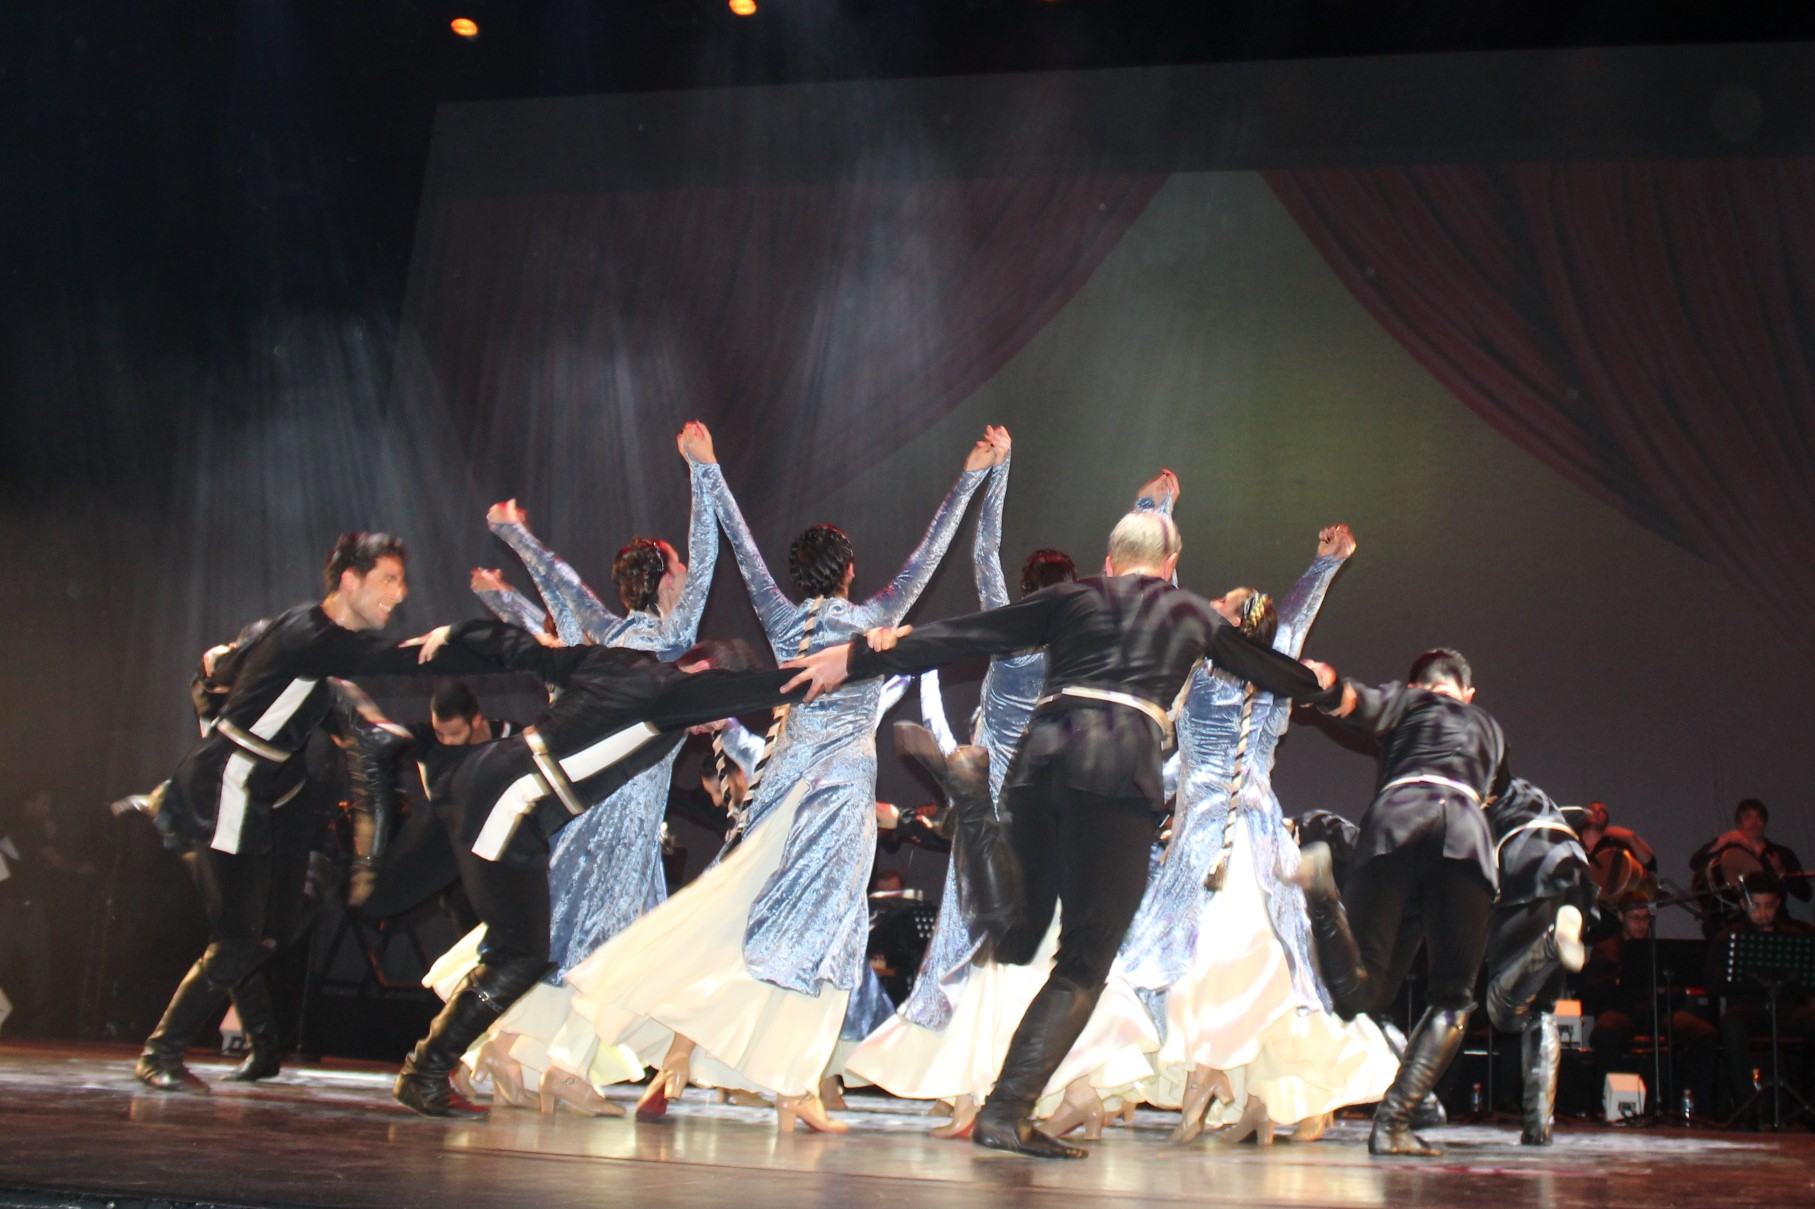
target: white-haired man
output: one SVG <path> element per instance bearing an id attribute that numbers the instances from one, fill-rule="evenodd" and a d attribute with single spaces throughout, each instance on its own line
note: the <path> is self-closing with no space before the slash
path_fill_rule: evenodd
<path id="1" fill-rule="evenodd" d="M 1182 542 L 1171 518 L 1153 511 L 1125 515 L 1111 534 L 1103 575 L 1044 588 L 1007 607 L 922 627 L 871 632 L 866 643 L 828 649 L 799 662 L 816 694 L 849 680 L 897 672 L 915 673 L 948 663 L 1042 647 L 1048 649 L 1048 679 L 1002 796 L 1009 846 L 1019 865 L 1021 911 L 994 944 L 999 961 L 1029 962 L 1058 902 L 1064 906 L 1054 970 L 1019 1023 L 992 1094 L 974 1122 L 973 1140 L 983 1146 L 1041 1157 L 1082 1158 L 1086 1153 L 1037 1131 L 1027 1117 L 1091 1014 L 1143 892 L 1156 815 L 1163 805 L 1161 751 L 1171 725 L 1169 712 L 1197 661 L 1204 658 L 1280 697 L 1334 702 L 1318 675 L 1296 661 L 1249 641 L 1205 600 L 1171 583 Z"/>

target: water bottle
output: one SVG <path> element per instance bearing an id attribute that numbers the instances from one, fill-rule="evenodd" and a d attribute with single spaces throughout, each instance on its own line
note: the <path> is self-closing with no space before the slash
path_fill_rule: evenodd
<path id="1" fill-rule="evenodd" d="M 1681 1095 L 1681 1115 L 1683 1123 L 1687 1125 L 1693 1123 L 1695 1108 L 1692 1089 L 1685 1088 Z"/>
<path id="2" fill-rule="evenodd" d="M 1470 1096 L 1470 1105 L 1471 1115 L 1478 1117 L 1483 1115 L 1485 1106 L 1483 1088 L 1481 1083 L 1477 1082 L 1472 1085 Z"/>

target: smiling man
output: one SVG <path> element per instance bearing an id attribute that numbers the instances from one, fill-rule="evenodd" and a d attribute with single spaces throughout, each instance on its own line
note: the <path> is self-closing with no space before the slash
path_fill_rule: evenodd
<path id="1" fill-rule="evenodd" d="M 201 1083 L 182 1064 L 186 1049 L 230 994 L 250 1037 L 275 1038 L 270 1001 L 259 969 L 274 947 L 266 936 L 267 919 L 284 905 L 275 903 L 272 813 L 297 796 L 305 774 L 301 751 L 307 738 L 326 718 L 333 702 L 328 678 L 416 672 L 416 651 L 397 649 L 379 635 L 407 594 L 404 545 L 395 536 L 350 532 L 336 541 L 324 569 L 326 596 L 318 605 L 301 605 L 247 630 L 234 644 L 212 649 L 204 657 L 204 674 L 225 689 L 225 702 L 178 767 L 165 793 L 157 821 L 172 845 L 186 848 L 210 927 L 210 944 L 180 984 L 137 1064 L 136 1078 L 159 1090 L 198 1089 Z M 276 1074 L 278 1058 L 274 1040 L 227 1077 L 243 1081 Z"/>

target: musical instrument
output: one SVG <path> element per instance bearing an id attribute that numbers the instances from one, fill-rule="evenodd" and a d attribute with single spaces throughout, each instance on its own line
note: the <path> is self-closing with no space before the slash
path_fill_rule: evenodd
<path id="1" fill-rule="evenodd" d="M 1712 855 L 1704 869 L 1707 892 L 1714 898 L 1721 908 L 1742 914 L 1747 910 L 1748 898 L 1745 887 L 1749 879 L 1757 875 L 1770 872 L 1760 858 L 1749 849 L 1739 844 L 1729 844 Z"/>
<path id="2" fill-rule="evenodd" d="M 1658 892 L 1657 880 L 1627 848 L 1606 843 L 1589 858 L 1589 875 L 1599 891 L 1599 901 L 1612 906 L 1656 899 Z"/>

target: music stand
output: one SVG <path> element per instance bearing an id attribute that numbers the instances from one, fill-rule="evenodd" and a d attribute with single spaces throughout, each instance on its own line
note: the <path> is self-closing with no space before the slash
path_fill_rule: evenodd
<path id="1" fill-rule="evenodd" d="M 1772 1099 L 1772 1130 L 1783 1129 L 1782 1097 L 1786 1092 L 1799 1106 L 1790 1119 L 1812 1112 L 1810 1104 L 1795 1088 L 1782 1083 L 1779 1020 L 1779 996 L 1786 986 L 1815 987 L 1815 936 L 1742 931 L 1725 937 L 1719 967 L 1725 975 L 1727 987 L 1738 987 L 1748 980 L 1762 985 L 1768 994 L 1771 1029 L 1771 1074 L 1724 1125 L 1729 1128 L 1743 1118 L 1768 1091 Z"/>

